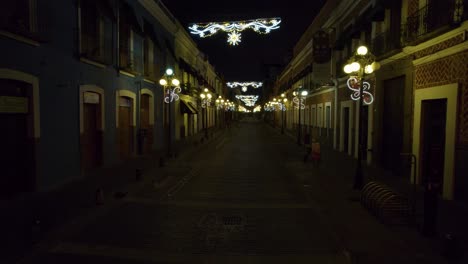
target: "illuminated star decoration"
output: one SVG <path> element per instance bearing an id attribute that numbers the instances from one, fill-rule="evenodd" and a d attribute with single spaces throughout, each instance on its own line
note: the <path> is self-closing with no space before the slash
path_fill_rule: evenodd
<path id="1" fill-rule="evenodd" d="M 236 44 L 237 46 L 240 41 L 241 43 L 241 34 L 237 32 L 232 32 L 228 34 L 228 38 L 227 42 L 231 45 L 235 46 Z"/>
<path id="2" fill-rule="evenodd" d="M 239 86 L 242 87 L 242 91 L 245 92 L 247 91 L 247 87 L 250 86 L 252 86 L 254 88 L 258 88 L 262 86 L 264 84 L 261 82 L 230 82 L 226 83 L 228 87 L 233 88 L 235 88 Z"/>
<path id="3" fill-rule="evenodd" d="M 238 21 L 220 22 L 198 23 L 193 24 L 189 27 L 191 35 L 192 34 L 198 35 L 203 38 L 211 36 L 215 34 L 219 31 L 223 31 L 229 33 L 227 42 L 231 45 L 237 45 L 241 40 L 241 32 L 247 29 L 251 29 L 260 34 L 267 34 L 271 32 L 271 30 L 278 29 L 281 22 L 281 18 L 267 18 L 265 19 L 258 19 Z"/>
<path id="4" fill-rule="evenodd" d="M 351 99 L 355 101 L 359 100 L 360 96 L 360 83 L 357 77 L 350 77 L 347 81 L 347 87 L 354 92 L 351 95 Z M 364 81 L 363 84 L 363 103 L 369 105 L 374 101 L 374 97 L 373 96 L 368 90 L 370 90 L 370 83 Z"/>

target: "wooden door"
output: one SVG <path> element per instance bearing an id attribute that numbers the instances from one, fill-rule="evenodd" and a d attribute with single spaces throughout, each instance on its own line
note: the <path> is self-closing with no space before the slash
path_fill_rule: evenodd
<path id="1" fill-rule="evenodd" d="M 102 163 L 102 139 L 100 113 L 101 113 L 100 109 L 101 105 L 98 103 L 83 103 L 83 132 L 81 144 L 82 150 L 82 165 L 85 169 L 89 169 L 99 167 Z"/>
<path id="2" fill-rule="evenodd" d="M 132 99 L 124 97 L 121 97 L 121 103 L 119 107 L 119 141 L 120 159 L 127 159 L 131 157 L 133 153 L 133 128 L 132 124 L 133 120 L 132 115 Z"/>
<path id="3" fill-rule="evenodd" d="M 393 79 L 384 82 L 384 105 L 382 123 L 383 121 L 382 144 L 382 166 L 389 171 L 393 172 L 396 175 L 401 175 L 402 161 L 400 154 L 403 148 L 403 132 L 404 110 L 404 86 L 405 76 Z"/>
<path id="4" fill-rule="evenodd" d="M 143 154 L 147 154 L 151 152 L 151 147 L 153 143 L 153 132 L 152 127 L 150 124 L 150 101 L 152 97 L 151 96 L 147 94 L 143 94 L 142 96 L 141 94 L 140 124 L 140 130 L 141 128 L 144 132 L 143 133 L 144 137 L 143 142 Z"/>
<path id="5" fill-rule="evenodd" d="M 29 84 L 17 81 L 11 80 L 0 79 L 0 158 L 0 198 L 8 198 L 22 192 L 28 192 L 34 190 L 34 175 L 35 171 L 34 158 L 34 142 L 32 137 L 33 133 L 33 118 L 31 97 L 32 89 Z"/>
<path id="6" fill-rule="evenodd" d="M 430 183 L 438 187 L 438 191 L 442 190 L 444 172 L 445 150 L 445 137 L 446 123 L 447 99 L 438 99 L 436 100 L 426 100 L 422 101 L 420 142 L 421 146 L 420 160 L 422 183 L 424 185 Z"/>

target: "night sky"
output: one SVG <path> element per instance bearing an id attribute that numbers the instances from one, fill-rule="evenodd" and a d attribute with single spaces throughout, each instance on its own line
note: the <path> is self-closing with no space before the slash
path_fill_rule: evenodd
<path id="1" fill-rule="evenodd" d="M 264 79 L 261 64 L 284 64 L 284 59 L 292 49 L 326 1 L 324 0 L 253 1 L 245 0 L 230 1 L 210 0 L 189 1 L 185 0 L 164 0 L 162 1 L 173 14 L 187 30 L 190 23 L 199 22 L 230 21 L 276 17 L 281 17 L 282 21 L 278 30 L 272 30 L 270 34 L 260 35 L 251 30 L 242 31 L 241 43 L 237 46 L 232 46 L 227 43 L 227 33 L 219 32 L 211 37 L 201 38 L 195 35 L 191 35 L 197 44 L 199 49 L 207 55 L 211 64 L 215 66 L 216 70 L 225 76 L 226 81 L 260 81 Z"/>

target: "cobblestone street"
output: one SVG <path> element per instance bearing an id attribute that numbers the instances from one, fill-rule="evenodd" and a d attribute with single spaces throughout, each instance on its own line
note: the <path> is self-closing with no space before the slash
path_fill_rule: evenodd
<path id="1" fill-rule="evenodd" d="M 80 222 L 69 228 L 55 241 L 50 241 L 23 262 L 27 263 L 165 263 L 169 262 L 196 263 L 347 263 L 347 258 L 327 223 L 314 206 L 308 203 L 303 188 L 291 175 L 288 167 L 298 154 L 288 153 L 286 146 L 292 144 L 286 137 L 282 137 L 262 122 L 247 120 L 228 130 L 218 139 L 184 163 L 176 171 L 180 175 L 175 182 L 166 188 L 156 188 L 151 185 L 146 185 L 124 198 L 115 206 L 102 209 L 94 216 Z"/>

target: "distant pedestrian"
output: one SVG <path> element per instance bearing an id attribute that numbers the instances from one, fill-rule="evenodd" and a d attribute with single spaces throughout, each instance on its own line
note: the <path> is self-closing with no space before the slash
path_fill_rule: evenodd
<path id="1" fill-rule="evenodd" d="M 320 143 L 315 141 L 317 140 L 314 137 L 312 140 L 311 147 L 312 151 L 311 152 L 311 160 L 312 160 L 314 165 L 317 166 L 319 165 L 321 158 L 321 154 Z"/>

